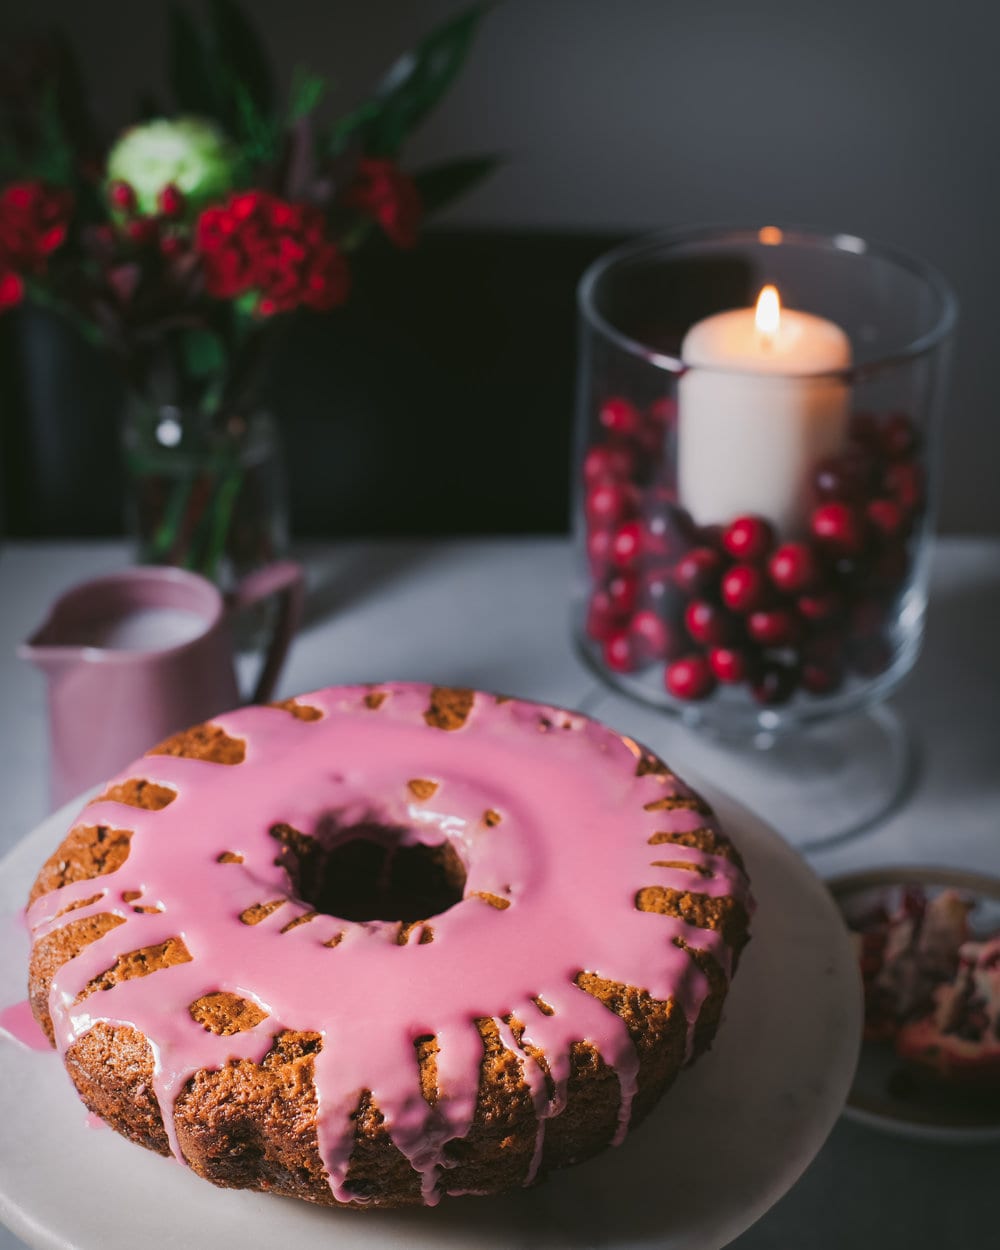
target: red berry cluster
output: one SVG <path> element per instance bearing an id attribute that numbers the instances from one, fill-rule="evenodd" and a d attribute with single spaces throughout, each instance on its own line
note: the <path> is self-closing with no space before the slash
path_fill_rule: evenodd
<path id="1" fill-rule="evenodd" d="M 415 245 L 422 216 L 422 205 L 420 195 L 412 179 L 403 173 L 394 162 L 384 159 L 367 157 L 359 161 L 356 181 L 348 194 L 348 203 L 377 222 L 387 236 L 396 246 L 406 249 Z"/>
<path id="2" fill-rule="evenodd" d="M 68 192 L 33 181 L 10 184 L 0 192 L 0 312 L 16 305 L 23 299 L 26 277 L 43 273 L 49 256 L 61 246 L 66 238 L 72 206 L 72 198 Z"/>
<path id="3" fill-rule="evenodd" d="M 232 195 L 224 205 L 208 207 L 199 215 L 195 228 L 195 242 L 203 263 L 207 293 L 217 299 L 229 299 L 252 291 L 258 295 L 256 310 L 262 317 L 289 311 L 300 305 L 324 311 L 346 300 L 350 277 L 344 256 L 327 236 L 324 214 L 312 205 L 288 202 L 266 192 L 248 191 Z"/>
<path id="4" fill-rule="evenodd" d="M 739 516 L 724 526 L 697 527 L 663 479 L 662 464 L 674 424 L 673 405 L 659 401 L 644 411 L 616 396 L 600 409 L 601 439 L 588 450 L 583 465 L 588 558 L 593 582 L 585 629 L 601 645 L 604 665 L 621 674 L 662 662 L 666 692 L 683 701 L 706 699 L 721 685 L 746 685 L 757 703 L 784 704 L 798 689 L 817 696 L 834 694 L 850 671 L 870 677 L 886 669 L 893 656 L 888 631 L 895 601 L 910 572 L 909 540 L 923 509 L 924 487 L 915 428 L 907 416 L 895 413 L 882 420 L 860 413 L 852 419 L 848 446 L 842 454 L 815 466 L 809 535 L 801 541 L 779 542 L 769 522 L 758 516 Z"/>

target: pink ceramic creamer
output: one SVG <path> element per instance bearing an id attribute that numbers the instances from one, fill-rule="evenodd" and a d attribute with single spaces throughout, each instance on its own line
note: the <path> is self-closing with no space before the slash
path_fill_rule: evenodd
<path id="1" fill-rule="evenodd" d="M 56 600 L 45 623 L 19 649 L 19 656 L 37 665 L 48 678 L 51 800 L 57 806 L 119 770 L 128 761 L 171 734 L 240 703 L 234 665 L 230 621 L 233 613 L 276 594 L 281 601 L 251 703 L 269 699 L 301 615 L 304 597 L 303 569 L 294 562 L 278 562 L 249 575 L 227 600 L 212 583 L 193 573 L 171 567 L 134 567 L 78 585 Z"/>

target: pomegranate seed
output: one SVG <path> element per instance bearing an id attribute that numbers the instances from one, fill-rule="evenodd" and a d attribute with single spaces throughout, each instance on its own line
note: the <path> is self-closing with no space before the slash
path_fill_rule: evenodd
<path id="1" fill-rule="evenodd" d="M 614 482 L 600 482 L 591 488 L 586 496 L 585 510 L 588 521 L 593 525 L 612 525 L 622 520 L 631 513 L 634 502 L 634 493 L 630 487 Z"/>
<path id="2" fill-rule="evenodd" d="M 629 616 L 635 608 L 638 592 L 638 578 L 633 572 L 622 572 L 611 578 L 606 587 L 609 600 L 613 611 L 622 616 Z"/>
<path id="3" fill-rule="evenodd" d="M 759 703 L 770 706 L 782 704 L 788 701 L 794 693 L 798 683 L 798 672 L 791 666 L 771 663 L 765 666 L 752 684 L 752 694 Z"/>
<path id="4" fill-rule="evenodd" d="M 618 568 L 631 568 L 636 564 L 643 550 L 643 529 L 638 521 L 627 521 L 618 527 L 613 536 L 611 546 L 611 560 Z"/>
<path id="5" fill-rule="evenodd" d="M 611 433 L 625 437 L 631 437 L 639 431 L 640 420 L 638 411 L 630 401 L 622 397 L 612 397 L 605 401 L 600 410 L 598 419 L 601 425 Z"/>
<path id="6" fill-rule="evenodd" d="M 872 585 L 893 589 L 897 588 L 905 581 L 909 571 L 909 561 L 905 548 L 899 544 L 892 544 L 880 553 L 870 570 L 870 581 Z"/>
<path id="7" fill-rule="evenodd" d="M 585 627 L 588 636 L 599 642 L 605 642 L 619 627 L 619 621 L 611 605 L 611 601 L 606 591 L 599 590 L 592 596 L 589 604 Z"/>
<path id="8" fill-rule="evenodd" d="M 726 529 L 722 537 L 722 544 L 731 556 L 741 560 L 754 561 L 763 559 L 772 547 L 774 539 L 774 532 L 768 521 L 760 517 L 747 515 L 736 518 Z"/>
<path id="9" fill-rule="evenodd" d="M 729 647 L 713 647 L 709 653 L 709 662 L 715 676 L 719 682 L 726 684 L 738 684 L 748 679 L 751 671 L 751 663 L 746 652 Z"/>
<path id="10" fill-rule="evenodd" d="M 706 593 L 716 585 L 722 566 L 722 559 L 718 552 L 706 547 L 697 547 L 687 553 L 676 565 L 674 571 L 674 581 L 678 588 L 684 593 L 690 596 Z"/>
<path id="11" fill-rule="evenodd" d="M 726 529 L 720 524 L 712 524 L 697 528 L 696 538 L 699 545 L 715 550 L 723 551 L 723 537 Z"/>
<path id="12" fill-rule="evenodd" d="M 747 631 L 754 641 L 765 647 L 778 647 L 794 645 L 800 638 L 802 632 L 800 620 L 792 611 L 780 608 L 752 612 L 747 619 Z"/>
<path id="13" fill-rule="evenodd" d="M 688 632 L 694 641 L 707 645 L 722 645 L 727 641 L 732 631 L 730 622 L 721 609 L 710 603 L 703 600 L 695 600 L 687 605 L 684 616 L 684 621 Z"/>
<path id="14" fill-rule="evenodd" d="M 888 614 L 888 607 L 880 597 L 861 600 L 852 606 L 850 617 L 850 631 L 853 637 L 869 637 L 878 633 L 886 625 Z"/>
<path id="15" fill-rule="evenodd" d="M 664 557 L 674 557 L 684 550 L 685 544 L 676 522 L 676 508 L 659 490 L 647 503 L 643 510 L 646 532 L 645 547 L 649 554 Z"/>
<path id="16" fill-rule="evenodd" d="M 733 611 L 741 614 L 750 612 L 762 607 L 767 599 L 767 585 L 763 574 L 759 568 L 749 564 L 736 564 L 724 574 L 721 583 L 721 596 L 726 606 Z"/>
<path id="17" fill-rule="evenodd" d="M 769 561 L 768 570 L 772 581 L 777 588 L 785 593 L 796 594 L 805 591 L 817 582 L 820 572 L 819 566 L 812 549 L 804 543 L 793 542 L 784 544 L 777 549 Z"/>
<path id="18" fill-rule="evenodd" d="M 917 434 L 913 423 L 907 415 L 902 413 L 894 413 L 887 420 L 881 432 L 881 448 L 889 460 L 903 460 L 911 456 L 917 446 Z"/>
<path id="19" fill-rule="evenodd" d="M 715 677 L 707 660 L 701 655 L 691 655 L 674 661 L 666 667 L 665 674 L 665 685 L 668 692 L 677 698 L 688 701 L 705 700 L 715 689 Z"/>
<path id="20" fill-rule="evenodd" d="M 903 532 L 906 524 L 906 515 L 898 503 L 891 499 L 874 499 L 866 506 L 866 515 L 874 530 L 883 538 L 895 538 Z"/>
<path id="21" fill-rule="evenodd" d="M 811 518 L 811 531 L 818 542 L 827 550 L 835 554 L 849 556 L 859 554 L 865 545 L 865 529 L 863 520 L 857 511 L 845 503 L 831 502 L 822 505 L 815 509 Z"/>
<path id="22" fill-rule="evenodd" d="M 635 654 L 631 638 L 627 632 L 620 630 L 610 635 L 604 642 L 603 655 L 605 665 L 614 672 L 631 672 L 637 667 L 637 658 Z"/>
<path id="23" fill-rule="evenodd" d="M 633 457 L 627 449 L 619 447 L 598 446 L 590 448 L 584 459 L 583 468 L 584 481 L 591 486 L 603 481 L 628 479 L 631 475 L 633 467 Z"/>

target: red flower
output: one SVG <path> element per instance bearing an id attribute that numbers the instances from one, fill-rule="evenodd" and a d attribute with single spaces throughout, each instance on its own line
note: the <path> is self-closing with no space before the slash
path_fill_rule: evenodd
<path id="1" fill-rule="evenodd" d="M 409 248 L 415 245 L 422 214 L 422 204 L 415 183 L 390 160 L 364 157 L 359 163 L 358 180 L 348 193 L 348 202 L 376 221 L 393 243 L 402 248 Z"/>
<path id="2" fill-rule="evenodd" d="M 311 205 L 287 202 L 265 192 L 249 191 L 233 195 L 226 204 L 205 209 L 196 222 L 195 243 L 203 264 L 207 292 L 216 299 L 231 299 L 252 291 L 258 294 L 256 312 L 267 317 L 303 305 L 319 310 L 328 309 L 346 300 L 350 278 L 344 257 L 326 234 L 323 214 Z"/>
<path id="3" fill-rule="evenodd" d="M 67 235 L 72 199 L 68 192 L 49 187 L 39 182 L 12 183 L 0 193 L 0 312 L 19 303 L 24 293 L 24 276 L 43 273 L 48 257 L 63 244 Z"/>

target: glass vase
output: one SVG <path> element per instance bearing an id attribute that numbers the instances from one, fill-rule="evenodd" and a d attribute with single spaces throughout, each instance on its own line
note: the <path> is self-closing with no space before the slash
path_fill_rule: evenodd
<path id="1" fill-rule="evenodd" d="M 895 689 L 916 662 L 923 630 L 940 421 L 955 312 L 954 296 L 938 274 L 911 256 L 849 236 L 770 227 L 681 231 L 626 245 L 591 266 L 580 285 L 581 352 L 575 466 L 575 538 L 579 571 L 573 629 L 583 657 L 612 687 L 675 716 L 719 745 L 698 764 L 739 769 L 740 748 L 767 750 L 742 760 L 746 774 L 763 780 L 750 798 L 769 809 L 776 793 L 796 829 L 799 810 L 810 813 L 797 842 L 817 843 L 872 823 L 900 792 L 907 763 L 899 731 L 882 712 L 857 722 Z M 767 355 L 782 316 L 787 330 L 810 323 L 788 361 Z M 755 302 L 767 286 L 777 288 L 784 311 L 772 327 L 752 320 Z M 820 819 L 804 784 L 816 770 L 839 791 Z M 832 364 L 824 362 L 824 335 L 843 343 Z M 737 324 L 706 320 L 739 309 Z M 824 745 L 810 763 L 809 734 Z"/>
<path id="2" fill-rule="evenodd" d="M 288 511 L 283 459 L 276 424 L 265 410 L 208 419 L 202 413 L 167 404 L 157 405 L 132 395 L 126 410 L 124 436 L 128 491 L 127 515 L 140 563 L 171 564 L 198 572 L 229 592 L 248 573 L 286 555 L 288 546 Z"/>

